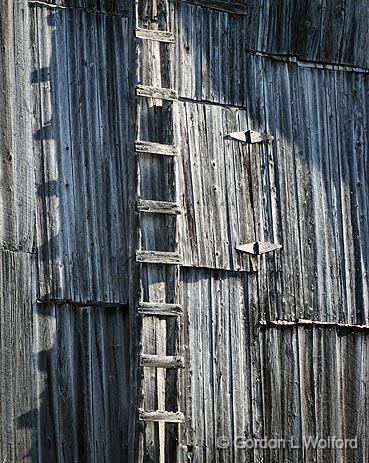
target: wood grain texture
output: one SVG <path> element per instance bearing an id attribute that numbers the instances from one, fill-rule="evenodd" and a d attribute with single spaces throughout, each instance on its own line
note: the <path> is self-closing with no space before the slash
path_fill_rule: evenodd
<path id="1" fill-rule="evenodd" d="M 0 13 L 0 100 L 3 110 L 0 119 L 0 366 L 1 424 L 0 461 L 81 462 L 147 461 L 176 462 L 176 443 L 180 441 L 183 458 L 213 463 L 368 461 L 369 295 L 368 270 L 369 201 L 368 160 L 368 18 L 366 2 L 281 0 L 176 2 L 177 11 L 169 1 L 141 0 L 135 24 L 126 15 L 133 2 L 106 0 L 66 0 L 25 3 L 5 0 Z M 222 435 L 275 439 L 308 436 L 358 436 L 358 450 L 296 449 L 218 449 L 216 439 Z M 136 199 L 140 196 L 158 204 L 182 203 L 184 222 L 179 235 L 173 224 L 154 214 L 136 214 Z M 236 253 L 236 244 L 258 241 L 282 243 L 282 251 L 252 260 Z M 273 142 L 246 146 L 227 138 L 227 134 L 248 130 L 273 134 Z M 138 27 L 155 29 L 142 44 L 136 61 L 134 31 Z M 179 390 L 175 370 L 161 371 L 180 355 L 185 367 Z M 134 95 L 137 80 L 145 86 L 138 114 Z M 138 355 L 146 354 L 145 383 L 137 389 L 141 376 Z M 132 431 L 139 416 L 145 435 L 136 442 Z M 151 39 L 173 39 L 165 33 L 176 29 L 176 45 Z M 178 281 L 179 243 L 185 266 Z M 134 259 L 140 237 L 143 251 L 139 263 Z M 136 397 L 145 410 L 137 414 Z M 182 144 L 175 138 L 180 128 Z M 37 298 L 48 302 L 37 307 Z M 129 300 L 131 321 L 126 317 Z"/>
<path id="2" fill-rule="evenodd" d="M 166 214 L 171 215 L 176 215 L 181 213 L 181 210 L 178 204 L 164 201 L 158 201 L 139 199 L 137 202 L 137 210 L 142 213 Z"/>
<path id="3" fill-rule="evenodd" d="M 166 145 L 158 143 L 151 142 L 145 141 L 139 141 L 135 143 L 135 149 L 138 154 L 154 154 L 161 155 L 174 156 L 178 155 L 178 147 L 174 145 Z"/>
<path id="4" fill-rule="evenodd" d="M 178 412 L 174 413 L 173 412 L 157 411 L 148 412 L 143 410 L 139 412 L 139 416 L 140 420 L 145 421 L 154 422 L 158 422 L 177 423 L 184 422 L 184 417 L 183 413 Z"/>
<path id="5" fill-rule="evenodd" d="M 32 150 L 31 114 L 29 81 L 30 57 L 25 51 L 29 46 L 29 22 L 28 11 L 20 4 L 13 5 L 11 1 L 6 1 L 0 19 L 2 32 L 0 39 L 1 52 L 0 59 L 0 104 L 3 109 L 0 118 L 0 154 L 1 158 L 0 179 L 0 249 L 16 251 L 33 252 L 35 240 L 34 211 L 35 196 L 34 181 L 34 164 Z M 14 13 L 21 16 L 14 21 L 13 17 Z"/>
<path id="6" fill-rule="evenodd" d="M 100 15 L 77 9 L 51 9 L 40 7 L 31 9 L 34 52 L 31 72 L 34 112 L 34 151 L 36 171 L 38 214 L 37 243 L 40 271 L 40 296 L 58 299 L 114 301 L 125 303 L 128 297 L 127 284 L 127 233 L 123 230 L 128 223 L 128 201 L 127 182 L 122 181 L 127 174 L 127 129 L 129 122 L 127 111 L 128 86 L 127 79 L 127 50 L 121 50 L 120 45 L 127 33 L 127 20 L 118 16 Z M 111 45 L 108 50 L 104 44 L 108 35 Z"/>
<path id="7" fill-rule="evenodd" d="M 248 275 L 244 273 L 201 269 L 183 269 L 183 288 L 185 326 L 183 343 L 187 345 L 182 387 L 182 407 L 187 418 L 186 439 L 201 460 L 219 462 L 246 462 L 263 460 L 267 462 L 304 461 L 315 458 L 318 462 L 335 461 L 341 456 L 340 450 L 317 449 L 302 446 L 302 436 L 317 436 L 321 438 L 340 436 L 351 439 L 358 435 L 358 450 L 345 450 L 345 458 L 363 461 L 369 450 L 364 428 L 358 428 L 358 423 L 364 423 L 363 417 L 369 398 L 364 385 L 366 381 L 366 360 L 369 352 L 368 333 L 359 329 L 349 333 L 346 327 L 319 324 L 270 327 L 260 326 L 259 319 L 264 310 L 262 294 L 253 296 L 254 290 L 260 288 L 257 275 Z M 216 437 L 226 436 L 231 442 L 235 435 L 243 439 L 284 439 L 295 444 L 279 449 L 236 449 L 231 446 L 224 449 L 217 448 Z"/>
<path id="8" fill-rule="evenodd" d="M 182 260 L 181 255 L 175 252 L 148 251 L 136 251 L 136 261 L 141 262 L 155 264 L 162 264 L 175 265 L 181 264 Z"/>
<path id="9" fill-rule="evenodd" d="M 128 16 L 129 6 L 128 0 L 28 0 L 29 6 L 46 6 L 59 8 L 78 9 L 83 9 L 87 11 L 95 11 L 99 13 L 119 15 L 124 16 Z"/>
<path id="10" fill-rule="evenodd" d="M 194 22 L 192 30 L 197 30 L 199 36 L 222 32 L 222 41 L 208 35 L 210 41 L 217 47 L 227 49 L 226 42 L 231 43 L 233 48 L 229 47 L 228 62 L 233 59 L 233 51 L 240 57 L 246 51 L 274 53 L 284 56 L 288 55 L 305 60 L 326 63 L 346 64 L 365 68 L 369 68 L 369 60 L 365 50 L 369 37 L 367 6 L 366 0 L 358 0 L 354 2 L 344 2 L 337 0 L 326 3 L 321 0 L 277 0 L 272 2 L 264 0 L 245 1 L 242 7 L 239 2 L 227 1 L 219 1 L 226 6 L 217 8 L 217 1 L 180 1 L 179 17 L 186 22 Z M 186 51 L 197 54 L 195 46 Z M 243 66 L 234 62 L 235 70 Z M 209 30 L 210 23 L 219 25 Z M 187 28 L 181 26 L 180 29 L 183 33 Z M 230 88 L 230 92 L 236 91 L 236 87 Z M 229 11 L 234 7 L 237 11 Z M 216 54 L 215 48 L 212 53 Z M 231 73 L 227 72 L 225 77 Z"/>
<path id="11" fill-rule="evenodd" d="M 128 312 L 123 309 L 90 308 L 78 309 L 69 305 L 60 306 L 52 305 L 37 314 L 37 339 L 35 347 L 38 361 L 37 373 L 39 401 L 34 413 L 38 416 L 40 433 L 38 440 L 39 461 L 55 461 L 62 459 L 73 461 L 115 461 L 128 458 L 128 422 L 130 377 L 129 372 L 129 335 Z"/>
<path id="12" fill-rule="evenodd" d="M 138 307 L 138 311 L 141 315 L 154 316 L 161 316 L 165 317 L 176 316 L 174 317 L 180 316 L 183 312 L 182 307 L 178 304 L 155 303 L 151 302 L 141 302 Z"/>
<path id="13" fill-rule="evenodd" d="M 182 0 L 182 1 L 196 5 L 200 5 L 200 6 L 224 12 L 235 14 L 244 15 L 252 13 L 250 8 L 248 4 L 249 2 L 244 1 L 244 2 L 240 1 L 234 2 L 236 1 L 218 0 Z"/>
<path id="14" fill-rule="evenodd" d="M 140 365 L 144 367 L 155 368 L 172 368 L 176 369 L 184 367 L 184 361 L 182 357 L 176 356 L 168 356 L 152 355 L 148 355 L 142 354 L 140 357 Z"/>
<path id="15" fill-rule="evenodd" d="M 136 29 L 135 33 L 135 37 L 141 39 L 151 40 L 160 42 L 169 43 L 175 43 L 175 39 L 173 33 L 169 31 L 165 31 L 146 29 Z"/>
<path id="16" fill-rule="evenodd" d="M 0 117 L 0 404 L 0 460 L 12 463 L 19 461 L 36 461 L 38 455 L 37 448 L 37 417 L 38 396 L 36 372 L 37 368 L 37 359 L 34 353 L 34 345 L 36 334 L 34 327 L 37 268 L 34 251 L 35 237 L 35 205 L 34 166 L 32 148 L 31 112 L 29 79 L 30 57 L 27 51 L 30 47 L 29 34 L 29 16 L 27 7 L 24 3 L 5 0 L 1 5 L 0 23 L 0 102 L 2 110 Z"/>
<path id="17" fill-rule="evenodd" d="M 236 245 L 257 240 L 281 244 L 284 248 L 273 256 L 268 255 L 262 262 L 265 267 L 261 275 L 268 303 L 264 306 L 270 317 L 290 319 L 309 318 L 350 323 L 366 324 L 368 319 L 368 287 L 367 272 L 369 257 L 365 242 L 369 231 L 367 218 L 369 187 L 366 177 L 367 153 L 365 146 L 367 109 L 364 103 L 367 90 L 365 74 L 302 67 L 250 55 L 244 60 L 246 77 L 243 84 L 248 91 L 245 109 L 226 105 L 187 101 L 181 101 L 182 137 L 184 141 L 183 160 L 184 224 L 183 256 L 186 266 L 251 270 L 251 265 L 237 261 L 240 257 L 234 255 Z M 227 133 L 259 125 L 261 130 L 275 134 L 275 140 L 269 145 L 245 145 L 224 138 Z"/>
<path id="18" fill-rule="evenodd" d="M 156 99 L 159 99 L 171 101 L 176 100 L 178 97 L 177 91 L 173 89 L 167 88 L 154 87 L 147 85 L 139 84 L 136 89 L 136 95 L 138 96 Z"/>
<path id="19" fill-rule="evenodd" d="M 128 458 L 128 427 L 130 383 L 128 302 L 127 237 L 124 227 L 128 225 L 128 201 L 127 182 L 123 181 L 127 172 L 128 118 L 128 50 L 119 47 L 127 36 L 127 20 L 123 15 L 91 10 L 106 9 L 101 2 L 91 3 L 86 7 L 50 8 L 44 5 L 30 7 L 31 23 L 32 62 L 28 69 L 28 86 L 31 90 L 33 153 L 35 166 L 37 207 L 32 212 L 36 218 L 38 279 L 33 285 L 38 298 L 49 302 L 38 307 L 34 316 L 35 356 L 37 364 L 32 373 L 37 382 L 38 402 L 32 412 L 38 424 L 32 429 L 37 433 L 33 445 L 36 461 L 115 461 Z"/>
<path id="20" fill-rule="evenodd" d="M 34 327 L 36 309 L 33 303 L 35 299 L 36 262 L 35 257 L 27 253 L 19 252 L 0 251 L 0 324 L 1 328 L 0 345 L 0 395 L 1 405 L 0 420 L 1 424 L 0 441 L 0 456 L 2 460 L 14 463 L 28 458 L 31 462 L 38 458 L 37 440 L 37 430 L 38 408 L 39 401 L 36 372 L 38 367 L 37 358 L 33 353 L 36 334 Z"/>

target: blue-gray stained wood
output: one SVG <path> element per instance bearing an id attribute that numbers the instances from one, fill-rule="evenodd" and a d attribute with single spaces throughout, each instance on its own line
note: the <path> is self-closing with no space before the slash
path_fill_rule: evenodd
<path id="1" fill-rule="evenodd" d="M 36 344 L 35 360 L 37 364 L 38 390 L 38 401 L 33 413 L 38 419 L 39 432 L 38 441 L 34 440 L 34 461 L 47 462 L 55 461 L 102 462 L 127 461 L 128 447 L 128 415 L 130 387 L 129 362 L 129 332 L 128 311 L 124 309 L 97 307 L 76 308 L 70 305 L 57 305 L 38 306 L 38 334 Z"/>
<path id="2" fill-rule="evenodd" d="M 80 303 L 90 300 L 123 304 L 127 302 L 126 237 L 127 194 L 126 189 L 127 85 L 127 20 L 124 15 L 74 8 L 60 9 L 27 2 L 5 0 L 0 15 L 0 99 L 2 111 L 0 119 L 0 389 L 1 404 L 0 460 L 5 462 L 120 461 L 127 460 L 129 392 L 129 327 L 127 310 L 123 308 L 85 307 L 70 305 L 36 304 L 37 299 L 70 299 Z"/>
<path id="3" fill-rule="evenodd" d="M 36 173 L 38 213 L 38 228 L 37 247 L 39 258 L 40 296 L 55 299 L 94 300 L 123 303 L 127 301 L 127 183 L 127 179 L 128 83 L 128 46 L 124 44 L 127 33 L 127 20 L 123 17 L 83 11 L 83 9 L 58 9 L 41 6 L 31 8 L 33 53 L 32 87 L 34 110 L 34 155 L 37 166 Z"/>
<path id="4" fill-rule="evenodd" d="M 309 318 L 360 323 L 368 323 L 368 271 L 369 256 L 366 241 L 369 231 L 367 218 L 369 187 L 366 177 L 367 163 L 367 108 L 362 104 L 367 94 L 367 77 L 360 74 L 311 69 L 250 56 L 247 60 L 251 75 L 246 82 L 254 82 L 254 97 L 244 109 L 185 101 L 181 106 L 183 124 L 184 226 L 183 254 L 186 265 L 238 270 L 236 245 L 258 239 L 283 244 L 283 250 L 275 256 L 267 256 L 261 267 L 267 266 L 269 294 L 283 293 L 281 300 L 274 300 L 272 296 L 265 310 L 270 312 L 270 316 L 292 318 L 302 313 Z M 223 138 L 230 127 L 239 129 L 250 127 L 265 128 L 275 135 L 275 141 L 266 146 L 247 146 Z M 254 109 L 251 105 L 262 98 L 263 103 Z"/>
<path id="5" fill-rule="evenodd" d="M 30 9 L 33 56 L 31 77 L 33 112 L 34 160 L 36 167 L 38 285 L 37 292 L 40 299 L 70 299 L 79 303 L 89 300 L 125 304 L 128 297 L 127 258 L 127 184 L 128 68 L 127 19 L 121 15 L 100 13 L 104 6 L 100 4 L 98 13 L 91 2 L 86 8 L 53 8 L 33 4 Z M 127 459 L 129 394 L 129 326 L 127 309 L 89 307 L 86 301 L 85 308 L 77 308 L 71 304 L 46 304 L 38 306 L 36 322 L 38 362 L 39 406 L 37 412 L 39 423 L 39 461 L 115 461 Z"/>

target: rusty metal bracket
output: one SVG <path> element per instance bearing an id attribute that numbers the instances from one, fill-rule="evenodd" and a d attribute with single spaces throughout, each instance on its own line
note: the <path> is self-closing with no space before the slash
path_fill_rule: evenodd
<path id="1" fill-rule="evenodd" d="M 248 130 L 246 131 L 234 132 L 229 134 L 228 137 L 235 140 L 247 143 L 252 144 L 271 141 L 275 138 L 274 137 L 273 135 L 267 133 L 263 133 L 252 130 Z"/>
<path id="2" fill-rule="evenodd" d="M 236 248 L 238 251 L 243 252 L 254 255 L 259 255 L 275 251 L 282 248 L 282 246 L 278 244 L 256 241 L 258 242 L 254 242 L 241 245 L 237 245 Z"/>

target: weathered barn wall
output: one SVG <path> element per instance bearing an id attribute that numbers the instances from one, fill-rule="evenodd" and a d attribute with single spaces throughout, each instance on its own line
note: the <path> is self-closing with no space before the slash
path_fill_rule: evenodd
<path id="1" fill-rule="evenodd" d="M 124 461 L 127 454 L 129 388 L 129 338 L 127 304 L 127 232 L 126 153 L 128 117 L 127 88 L 128 58 L 126 5 L 113 3 L 80 5 L 66 8 L 56 8 L 36 2 L 18 1 L 3 2 L 0 17 L 1 28 L 0 95 L 2 114 L 0 121 L 1 182 L 0 199 L 1 210 L 0 233 L 1 376 L 0 381 L 1 408 L 0 460 L 10 462 Z"/>
<path id="2" fill-rule="evenodd" d="M 367 140 L 367 108 L 361 104 L 367 97 L 367 75 L 304 68 L 249 55 L 244 59 L 251 72 L 244 82 L 258 82 L 249 92 L 245 109 L 207 104 L 187 102 L 182 105 L 182 137 L 189 133 L 185 143 L 183 168 L 186 216 L 183 245 L 186 262 L 205 267 L 237 269 L 239 257 L 235 245 L 260 239 L 283 244 L 283 252 L 276 257 L 276 262 L 267 259 L 269 301 L 264 311 L 271 316 L 290 319 L 308 317 L 346 322 L 364 323 L 368 322 L 368 282 L 367 275 L 368 251 L 365 238 L 368 232 Z M 270 146 L 241 146 L 238 142 L 224 139 L 227 133 L 249 128 L 268 131 L 277 137 Z"/>
<path id="3" fill-rule="evenodd" d="M 179 84 L 181 99 L 181 126 L 183 145 L 183 199 L 185 211 L 183 248 L 186 266 L 208 267 L 215 270 L 183 269 L 183 300 L 187 310 L 184 327 L 183 341 L 187 367 L 183 376 L 183 408 L 190 424 L 182 436 L 182 442 L 194 461 L 368 461 L 366 408 L 368 399 L 366 391 L 368 346 L 366 332 L 333 326 L 305 327 L 292 323 L 298 319 L 367 325 L 369 308 L 368 277 L 368 129 L 367 125 L 368 71 L 353 66 L 367 66 L 361 44 L 354 38 L 358 30 L 365 30 L 369 23 L 361 2 L 348 2 L 343 10 L 317 2 L 265 2 L 245 8 L 246 14 L 231 14 L 216 8 L 194 5 L 186 1 L 179 5 Z M 273 450 L 237 451 L 232 447 L 236 435 L 254 438 L 294 438 L 301 444 L 302 436 L 327 436 L 358 437 L 357 451 Z M 256 270 L 255 265 L 240 264 L 235 245 L 259 239 L 283 244 L 282 251 L 261 258 L 258 272 L 233 272 L 228 270 Z M 226 138 L 228 133 L 249 129 L 272 133 L 276 139 L 270 144 L 246 146 Z M 289 319 L 292 324 L 283 328 L 259 322 Z M 229 438 L 230 450 L 217 448 L 216 439 L 222 436 Z"/>
<path id="4" fill-rule="evenodd" d="M 0 21 L 0 103 L 1 107 L 0 126 L 0 424 L 0 460 L 13 462 L 26 460 L 32 453 L 32 446 L 36 438 L 37 421 L 32 411 L 37 403 L 36 379 L 34 374 L 36 362 L 32 352 L 33 344 L 34 324 L 32 313 L 35 296 L 35 258 L 33 254 L 35 238 L 34 212 L 32 139 L 30 125 L 29 56 L 23 51 L 29 48 L 29 27 L 27 10 L 18 2 L 4 1 L 1 6 Z"/>
<path id="5" fill-rule="evenodd" d="M 263 52 L 294 56 L 304 60 L 329 63 L 344 64 L 367 68 L 369 63 L 366 47 L 369 39 L 369 30 L 367 16 L 367 0 L 344 1 L 340 0 L 255 0 L 231 1 L 183 0 L 179 2 L 180 16 L 193 21 L 193 27 L 200 35 L 202 30 L 213 44 L 220 43 L 228 52 L 228 57 L 240 56 L 237 50 L 257 52 Z M 192 50 L 198 57 L 211 54 L 213 49 L 205 47 L 200 54 L 200 49 Z M 205 75 L 208 69 L 202 68 Z M 237 89 L 233 86 L 231 92 Z"/>
<path id="6" fill-rule="evenodd" d="M 182 378 L 181 404 L 187 418 L 180 435 L 183 454 L 199 461 L 368 461 L 367 332 L 334 327 L 260 326 L 260 321 L 308 319 L 368 325 L 368 262 L 367 91 L 368 69 L 366 46 L 369 27 L 365 2 L 315 1 L 200 2 L 177 1 L 178 26 L 177 56 L 183 157 L 181 184 L 185 219 L 180 242 L 185 260 L 181 289 L 185 311 L 182 338 L 187 365 Z M 127 461 L 129 392 L 128 323 L 127 317 L 128 283 L 128 184 L 133 182 L 126 162 L 133 144 L 128 111 L 132 65 L 127 54 L 132 38 L 126 14 L 132 3 L 125 1 L 63 1 L 30 2 L 5 0 L 1 12 L 0 102 L 5 109 L 0 119 L 1 187 L 0 200 L 1 416 L 0 460 L 13 461 Z M 216 439 L 224 435 L 231 440 L 237 436 L 298 438 L 303 435 L 359 437 L 359 449 L 354 453 L 302 450 L 287 451 L 217 449 Z M 142 196 L 173 201 L 169 161 L 146 160 L 140 166 Z M 166 129 L 167 106 L 149 105 L 139 119 L 139 135 L 164 143 L 173 143 Z M 173 225 L 161 219 L 143 220 L 143 243 L 147 250 L 176 245 L 168 237 Z M 159 72 L 152 56 L 156 48 L 148 46 L 140 57 L 140 79 L 153 86 L 160 70 L 160 85 L 170 85 L 169 65 L 161 55 Z M 236 252 L 234 245 L 256 239 L 281 242 L 282 252 L 262 258 L 259 265 Z M 249 129 L 272 132 L 276 139 L 269 145 L 246 147 L 226 138 L 228 132 Z M 161 275 L 144 274 L 146 288 L 144 297 L 175 302 L 173 294 L 164 294 Z M 147 352 L 157 354 L 157 345 L 171 355 L 176 341 L 170 335 L 166 346 L 156 336 L 166 324 L 161 321 L 146 341 L 156 340 Z M 152 16 L 151 1 L 141 2 L 141 14 Z M 145 446 L 155 455 L 155 447 L 148 439 Z M 155 389 L 146 394 L 155 399 Z"/>
<path id="7" fill-rule="evenodd" d="M 39 404 L 36 413 L 39 418 L 38 461 L 123 461 L 127 458 L 129 389 L 129 340 L 127 304 L 128 292 L 127 267 L 127 175 L 126 168 L 128 121 L 128 67 L 127 19 L 120 5 L 91 3 L 87 5 L 69 5 L 67 9 L 35 4 L 30 7 L 33 60 L 31 76 L 33 115 L 33 129 L 37 195 L 37 250 L 39 269 L 38 294 L 40 300 L 57 300 L 64 303 L 39 305 L 37 316 L 37 343 L 35 347 L 38 358 Z"/>
<path id="8" fill-rule="evenodd" d="M 33 255 L 24 251 L 18 251 L 0 250 L 0 324 L 1 328 L 0 343 L 0 421 L 1 425 L 0 442 L 0 454 L 3 461 L 17 462 L 22 461 L 35 461 L 34 445 L 37 440 L 37 415 L 38 403 L 36 373 L 37 369 L 37 360 L 33 352 L 34 343 L 35 323 L 33 317 L 34 302 L 36 297 L 35 289 L 36 279 L 36 263 Z"/>
<path id="9" fill-rule="evenodd" d="M 31 8 L 34 55 L 32 77 L 34 120 L 34 149 L 37 166 L 36 176 L 38 199 L 38 251 L 40 258 L 40 294 L 54 299 L 95 300 L 110 302 L 125 302 L 127 297 L 127 284 L 125 268 L 127 257 L 127 212 L 126 155 L 128 118 L 127 103 L 128 86 L 127 77 L 128 70 L 126 37 L 127 33 L 127 19 L 122 16 L 104 14 L 69 8 L 63 9 L 35 6 Z"/>
<path id="10" fill-rule="evenodd" d="M 263 318 L 263 305 L 259 300 L 258 275 L 250 276 L 245 273 L 208 270 L 184 269 L 183 274 L 183 301 L 187 314 L 184 331 L 186 364 L 190 365 L 183 377 L 183 409 L 190 424 L 187 428 L 187 444 L 193 447 L 193 461 L 231 462 L 276 461 L 287 462 L 318 461 L 367 462 L 369 453 L 367 438 L 368 415 L 367 411 L 369 398 L 367 394 L 369 342 L 368 332 L 354 331 L 349 333 L 344 329 L 295 326 L 272 328 L 260 328 L 259 320 Z M 311 436 L 321 438 L 331 436 L 358 437 L 358 450 L 302 449 L 302 436 Z M 257 439 L 284 439 L 292 444 L 285 449 L 234 449 L 235 437 Z M 220 448 L 217 440 L 223 436 L 228 440 L 229 448 Z"/>
<path id="11" fill-rule="evenodd" d="M 33 5 L 42 4 L 49 5 L 52 7 L 59 7 L 71 9 L 76 9 L 93 12 L 104 13 L 111 15 L 126 16 L 128 15 L 129 0 L 40 0 L 42 1 L 34 0 L 35 1 L 30 0 L 30 4 L 35 4 Z"/>
<path id="12" fill-rule="evenodd" d="M 34 461 L 47 462 L 87 461 L 98 462 L 127 461 L 128 424 L 127 420 L 130 384 L 129 371 L 129 343 L 128 314 L 126 309 L 95 307 L 77 308 L 66 304 L 39 308 L 37 319 L 37 335 L 38 405 L 34 411 L 38 419 L 39 440 L 35 440 Z"/>
<path id="13" fill-rule="evenodd" d="M 0 249 L 11 251 L 32 252 L 35 240 L 34 214 L 33 169 L 32 138 L 30 120 L 30 92 L 29 79 L 30 59 L 28 54 L 23 51 L 29 48 L 29 33 L 28 12 L 20 3 L 16 3 L 13 9 L 13 2 L 5 2 L 0 20 L 2 25 L 0 62 L 1 70 L 1 84 L 0 103 L 2 109 L 0 119 L 1 128 L 0 133 L 1 159 L 0 180 L 1 184 L 0 207 Z M 13 14 L 17 15 L 17 22 L 13 21 Z"/>

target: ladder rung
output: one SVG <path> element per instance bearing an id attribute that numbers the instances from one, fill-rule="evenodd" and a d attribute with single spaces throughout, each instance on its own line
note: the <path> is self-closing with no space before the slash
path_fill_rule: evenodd
<path id="1" fill-rule="evenodd" d="M 174 264 L 178 265 L 182 264 L 182 258 L 180 254 L 173 252 L 149 251 L 136 251 L 136 261 L 144 263 L 163 264 Z"/>
<path id="2" fill-rule="evenodd" d="M 141 315 L 154 316 L 180 316 L 183 312 L 182 306 L 177 304 L 156 303 L 146 302 L 141 302 L 138 307 L 138 311 Z"/>
<path id="3" fill-rule="evenodd" d="M 177 356 L 169 356 L 147 355 L 140 355 L 140 364 L 142 367 L 165 368 L 179 369 L 184 368 L 184 358 Z"/>
<path id="4" fill-rule="evenodd" d="M 178 156 L 178 150 L 177 146 L 173 145 L 169 145 L 152 142 L 146 141 L 137 141 L 135 144 L 135 149 L 138 154 L 146 153 L 147 154 L 154 154 L 170 156 Z"/>
<path id="5" fill-rule="evenodd" d="M 175 215 L 181 213 L 181 209 L 177 203 L 163 201 L 147 200 L 141 199 L 137 201 L 137 210 L 144 213 L 163 214 Z"/>
<path id="6" fill-rule="evenodd" d="M 180 412 L 171 412 L 163 411 L 165 412 L 157 411 L 149 411 L 139 410 L 139 420 L 143 421 L 160 422 L 184 423 L 185 419 L 184 414 Z"/>
<path id="7" fill-rule="evenodd" d="M 137 29 L 136 28 L 135 33 L 136 38 L 145 39 L 162 42 L 169 43 L 175 43 L 175 38 L 173 33 L 169 31 L 165 31 L 146 29 Z"/>
<path id="8" fill-rule="evenodd" d="M 136 94 L 137 96 L 153 98 L 171 101 L 174 101 L 178 99 L 178 92 L 172 89 L 166 88 L 155 87 L 143 85 L 137 85 L 136 90 Z"/>

